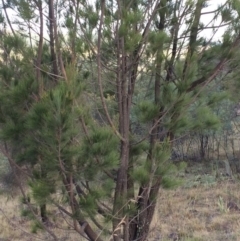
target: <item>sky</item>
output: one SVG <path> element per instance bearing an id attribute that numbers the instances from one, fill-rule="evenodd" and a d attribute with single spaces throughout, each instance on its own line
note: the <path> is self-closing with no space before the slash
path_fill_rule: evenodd
<path id="1" fill-rule="evenodd" d="M 210 12 L 216 9 L 218 5 L 220 5 L 226 3 L 226 0 L 209 0 L 208 2 L 209 6 L 202 11 L 202 13 L 206 12 Z M 226 29 L 226 27 L 223 27 L 219 28 L 213 39 L 214 41 L 221 40 L 221 37 Z M 202 15 L 201 20 L 204 24 L 207 24 L 212 20 L 213 14 L 205 14 L 207 15 Z M 212 36 L 212 30 L 210 29 L 206 29 L 201 35 L 205 37 Z M 215 23 L 214 25 L 216 25 L 220 24 L 221 18 L 219 18 Z"/>

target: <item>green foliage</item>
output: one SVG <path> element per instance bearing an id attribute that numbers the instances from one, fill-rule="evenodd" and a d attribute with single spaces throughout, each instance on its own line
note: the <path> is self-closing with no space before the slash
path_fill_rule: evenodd
<path id="1" fill-rule="evenodd" d="M 38 221 L 34 221 L 33 225 L 32 223 L 31 232 L 35 234 L 39 231 L 42 230 L 43 230 L 43 225 Z"/>
<path id="2" fill-rule="evenodd" d="M 22 53 L 23 53 L 24 50 L 26 50 L 27 46 L 25 39 L 24 39 L 19 35 L 12 36 L 7 34 L 2 40 L 3 40 L 3 43 L 6 53 L 9 54 L 11 53 L 15 55 Z M 20 61 L 19 64 L 21 64 Z"/>
<path id="3" fill-rule="evenodd" d="M 177 102 L 177 98 L 178 98 L 176 87 L 174 83 L 164 83 L 164 84 L 161 89 L 160 98 L 160 105 L 166 107 L 171 108 L 173 104 L 176 104 L 173 102 Z"/>
<path id="4" fill-rule="evenodd" d="M 55 192 L 55 188 L 53 184 L 49 183 L 49 180 L 45 181 L 41 179 L 42 180 L 40 180 L 36 182 L 30 182 L 29 184 L 32 190 L 32 195 L 35 200 L 41 205 L 46 203 L 46 202 L 49 197 L 49 195 L 54 193 Z"/>
<path id="5" fill-rule="evenodd" d="M 111 129 L 104 127 L 99 127 L 98 129 L 94 129 L 90 135 L 83 140 L 81 151 L 81 156 L 84 161 L 84 162 L 89 161 L 90 166 L 92 162 L 96 162 L 92 159 L 97 158 L 98 158 L 98 167 L 101 168 L 111 169 L 115 167 L 117 164 L 119 159 L 117 149 L 119 143 L 118 140 L 114 134 Z M 97 172 L 101 169 L 96 169 Z"/>
<path id="6" fill-rule="evenodd" d="M 173 121 L 169 123 L 165 123 L 167 124 L 165 126 L 169 128 L 176 136 L 180 135 L 192 129 L 193 127 L 193 121 L 189 113 L 186 113 L 177 118 Z"/>
<path id="7" fill-rule="evenodd" d="M 164 142 L 160 143 L 156 143 L 152 152 L 152 158 L 145 161 L 140 162 L 135 166 L 131 175 L 134 181 L 144 186 L 145 185 L 151 180 L 158 180 L 158 178 L 161 178 L 161 184 L 163 188 L 173 188 L 181 184 L 180 178 L 176 178 L 178 172 L 184 168 L 186 168 L 184 164 L 179 165 L 179 168 L 175 165 L 169 160 L 171 151 L 170 145 L 166 139 Z M 154 163 L 153 165 L 151 164 Z"/>
<path id="8" fill-rule="evenodd" d="M 169 176 L 171 177 L 167 176 L 164 176 L 162 179 L 162 187 L 166 189 L 172 189 L 180 185 L 180 184 L 179 180 L 177 180 L 173 177 L 175 176 Z"/>
<path id="9" fill-rule="evenodd" d="M 136 112 L 135 112 L 140 121 L 144 122 L 144 123 L 148 122 L 152 120 L 156 117 L 158 116 L 159 111 L 159 107 L 155 104 L 149 101 L 143 101 L 139 103 L 136 108 Z"/>
<path id="10" fill-rule="evenodd" d="M 134 170 L 132 174 L 131 175 L 134 181 L 142 185 L 147 184 L 148 180 L 149 182 L 150 174 L 148 170 L 147 170 L 145 166 L 137 166 Z"/>
<path id="11" fill-rule="evenodd" d="M 169 41 L 169 37 L 168 37 L 167 33 L 166 33 L 163 31 L 155 32 L 157 31 L 152 31 L 149 35 L 149 50 L 147 51 L 151 51 L 149 52 L 154 53 L 160 49 L 158 48 L 161 48 L 163 44 L 168 42 Z"/>
<path id="12" fill-rule="evenodd" d="M 163 163 L 167 161 L 168 161 L 168 160 L 170 156 L 171 150 L 170 145 L 166 139 L 163 143 L 159 143 L 155 144 L 153 152 L 155 160 L 158 161 L 158 160 Z"/>
<path id="13" fill-rule="evenodd" d="M 211 95 L 208 100 L 207 106 L 216 107 L 217 107 L 218 104 L 225 100 L 230 98 L 230 94 L 228 92 L 224 91 L 220 92 L 221 93 L 217 92 L 216 92 Z"/>
<path id="14" fill-rule="evenodd" d="M 27 1 L 23 0 L 20 0 L 18 4 L 19 4 L 19 8 L 18 9 L 21 16 L 24 20 L 28 20 L 29 22 L 33 17 L 34 19 L 34 11 L 30 6 L 30 5 Z"/>
<path id="15" fill-rule="evenodd" d="M 89 23 L 92 28 L 95 28 L 97 24 L 98 20 L 98 15 L 97 14 L 93 12 L 94 13 L 92 13 L 89 15 L 88 16 Z"/>
<path id="16" fill-rule="evenodd" d="M 232 11 L 231 10 L 227 8 L 223 8 L 221 12 L 222 21 L 225 22 L 231 21 L 232 19 Z"/>
<path id="17" fill-rule="evenodd" d="M 5 19 L 3 14 L 1 12 L 0 14 L 0 24 L 4 23 Z"/>
<path id="18" fill-rule="evenodd" d="M 134 51 L 140 42 L 142 38 L 142 37 L 141 33 L 135 30 L 134 26 L 140 21 L 142 17 L 142 13 L 139 11 L 128 11 L 124 10 L 123 13 L 123 18 L 120 26 L 118 30 L 119 37 L 123 37 L 125 41 L 124 47 L 126 51 L 130 53 Z"/>
<path id="19" fill-rule="evenodd" d="M 37 205 L 52 205 L 54 201 L 73 211 L 72 218 L 81 223 L 85 218 L 88 224 L 112 221 L 115 228 L 119 228 L 118 220 L 126 220 L 125 226 L 136 220 L 134 233 L 140 234 L 151 220 L 152 206 L 148 204 L 151 199 L 156 199 L 159 187 L 171 188 L 178 184 L 177 172 L 184 167 L 174 165 L 170 160 L 173 145 L 176 138 L 191 131 L 204 132 L 214 131 L 221 127 L 220 121 L 226 113 L 221 112 L 220 119 L 215 113 L 219 103 L 228 97 L 219 85 L 218 75 L 212 82 L 216 82 L 217 88 L 207 82 L 211 79 L 212 73 L 228 73 L 228 69 L 236 69 L 237 60 L 231 62 L 232 66 L 216 70 L 217 63 L 226 58 L 230 60 L 237 54 L 230 50 L 238 28 L 236 14 L 239 10 L 239 4 L 235 1 L 226 5 L 217 14 L 221 15 L 223 22 L 234 21 L 224 35 L 222 43 L 210 45 L 208 40 L 198 35 L 206 27 L 196 19 L 207 1 L 195 6 L 194 1 L 183 1 L 181 5 L 176 1 L 161 1 L 155 12 L 148 1 L 96 1 L 89 4 L 85 1 L 78 1 L 74 4 L 62 1 L 54 2 L 55 20 L 61 20 L 52 42 L 44 41 L 42 49 L 39 34 L 32 35 L 33 28 L 38 33 L 39 17 L 37 13 L 42 2 L 21 0 L 8 2 L 18 13 L 21 19 L 21 35 L 2 34 L 0 44 L 0 141 L 9 148 L 10 156 L 18 165 L 27 167 L 31 178 L 28 182 L 31 195 Z M 136 197 L 136 187 L 149 189 L 150 197 Z M 43 227 L 37 221 L 33 227 L 34 232 Z M 104 7 L 104 15 L 101 29 L 99 18 Z M 44 3 L 44 15 L 48 5 L 50 1 Z M 55 67 L 52 63 L 57 64 L 57 71 L 52 71 Z M 75 202 L 71 208 L 73 198 Z M 197 80 L 203 81 L 200 85 Z"/>
<path id="20" fill-rule="evenodd" d="M 130 155 L 131 157 L 135 156 L 139 156 L 144 152 L 146 152 L 149 148 L 149 143 L 146 141 L 142 141 L 142 142 L 135 144 L 131 144 L 130 147 Z"/>
<path id="21" fill-rule="evenodd" d="M 190 84 L 196 79 L 198 72 L 199 67 L 198 60 L 199 57 L 197 53 L 191 56 L 191 63 L 189 63 L 189 65 L 185 72 L 184 77 L 184 81 L 182 81 L 182 84 L 184 84 L 185 89 L 184 89 L 186 93 L 188 86 L 189 88 L 189 84 Z"/>
<path id="22" fill-rule="evenodd" d="M 205 129 L 205 130 L 209 129 L 213 129 L 217 130 L 220 126 L 220 121 L 218 117 L 213 113 L 209 107 L 205 106 L 200 106 L 196 111 L 196 121 L 194 124 L 194 129 Z"/>
<path id="23" fill-rule="evenodd" d="M 88 194 L 87 196 L 81 199 L 80 199 L 79 203 L 85 212 L 90 213 L 93 215 L 94 213 L 92 212 L 96 212 L 96 200 L 94 196 L 95 195 Z"/>

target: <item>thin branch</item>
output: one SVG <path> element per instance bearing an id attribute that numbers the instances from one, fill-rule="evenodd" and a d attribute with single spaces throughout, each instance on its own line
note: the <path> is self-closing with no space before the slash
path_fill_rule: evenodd
<path id="1" fill-rule="evenodd" d="M 6 18 L 7 18 L 8 25 L 9 25 L 12 32 L 15 37 L 16 35 L 16 34 L 13 28 L 10 20 L 7 12 L 6 7 L 4 0 L 2 0 L 2 3 Z"/>
<path id="2" fill-rule="evenodd" d="M 42 59 L 43 45 L 43 24 L 44 26 L 43 19 L 43 15 L 42 2 L 40 1 L 35 1 L 36 4 L 39 10 L 40 26 L 39 40 L 38 47 L 38 48 L 36 65 L 37 65 L 36 71 L 36 75 L 38 83 L 39 93 L 37 93 L 41 96 L 43 92 L 43 83 L 41 79 L 41 70 L 40 68 Z"/>
<path id="3" fill-rule="evenodd" d="M 108 121 L 114 132 L 123 142 L 124 140 L 124 139 L 118 131 L 111 118 L 106 104 L 103 92 L 102 79 L 102 70 L 101 51 L 101 46 L 102 30 L 104 18 L 105 4 L 105 0 L 103 0 L 101 4 L 101 9 L 100 22 L 98 32 L 98 42 L 97 47 L 98 51 L 97 56 L 97 66 L 98 78 L 98 82 L 101 100 L 103 107 L 105 113 Z"/>
<path id="4" fill-rule="evenodd" d="M 217 25 L 219 26 L 205 26 L 202 28 L 197 29 L 200 30 L 204 31 L 206 29 L 216 29 L 227 26 L 231 24 L 231 22 L 228 22 L 228 23 Z"/>

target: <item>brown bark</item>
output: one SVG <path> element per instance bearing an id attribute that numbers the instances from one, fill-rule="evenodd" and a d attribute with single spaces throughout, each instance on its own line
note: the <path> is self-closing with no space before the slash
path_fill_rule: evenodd
<path id="1" fill-rule="evenodd" d="M 155 210 L 158 191 L 160 187 L 161 183 L 161 177 L 157 178 L 157 179 L 153 176 L 148 179 L 149 181 L 147 185 L 141 186 L 139 190 L 138 197 L 137 207 L 138 213 L 132 221 L 131 230 L 130 234 L 132 236 L 130 240 L 134 240 L 145 241 L 149 233 L 150 226 L 153 216 Z M 154 91 L 155 100 L 155 104 L 158 105 L 160 100 L 161 71 L 163 58 L 162 59 L 163 49 L 163 42 L 157 51 L 156 62 L 155 87 L 155 93 Z M 159 119 L 162 116 L 158 116 L 153 120 L 152 129 L 150 136 L 150 147 L 149 152 L 147 158 L 147 162 L 149 162 L 149 165 L 152 166 L 154 162 L 153 157 L 153 150 L 156 142 L 158 142 L 158 135 L 160 127 Z M 159 31 L 164 31 L 165 27 L 166 12 L 166 8 L 167 0 L 161 1 L 159 13 L 160 19 L 159 25 L 157 26 Z M 149 174 L 154 175 L 154 173 Z M 161 113 L 161 110 L 158 112 Z"/>
<path id="2" fill-rule="evenodd" d="M 116 84 L 117 88 L 117 96 L 119 115 L 119 132 L 123 138 L 121 140 L 121 149 L 120 166 L 118 172 L 115 193 L 113 214 L 114 218 L 113 223 L 114 236 L 113 237 L 114 241 L 118 241 L 122 239 L 126 241 L 135 240 L 137 233 L 140 229 L 138 219 L 138 214 L 134 217 L 125 216 L 124 210 L 126 209 L 129 199 L 129 195 L 133 195 L 130 190 L 133 186 L 133 180 L 131 180 L 129 173 L 131 170 L 129 151 L 130 148 L 129 143 L 130 121 L 130 110 L 132 103 L 132 97 L 134 92 L 134 88 L 137 76 L 137 71 L 141 54 L 145 46 L 145 42 L 152 22 L 159 8 L 159 2 L 156 2 L 152 13 L 147 23 L 142 35 L 142 40 L 131 54 L 125 52 L 125 46 L 124 37 L 120 37 L 116 34 L 117 44 L 117 78 Z M 122 6 L 118 6 L 118 20 L 122 19 L 121 12 Z M 124 223 L 124 227 L 121 227 L 120 223 Z M 119 5 L 121 5 L 119 1 Z"/>
<path id="3" fill-rule="evenodd" d="M 80 207 L 76 198 L 73 194 L 73 181 L 71 177 L 72 176 L 66 176 L 63 166 L 61 163 L 62 161 L 60 160 L 61 171 L 63 183 L 68 195 L 70 200 L 70 204 L 72 211 L 72 215 L 75 215 L 76 217 L 77 222 L 79 223 L 80 227 L 78 227 L 74 220 L 74 227 L 77 232 L 81 235 L 86 238 L 86 236 L 91 241 L 102 241 L 102 240 L 99 235 L 95 232 L 89 224 L 84 218 L 81 213 Z"/>
<path id="4" fill-rule="evenodd" d="M 4 10 L 5 15 L 9 26 L 13 35 L 16 36 L 16 34 L 13 28 L 10 20 L 6 9 L 6 5 L 4 1 L 5 0 L 2 0 L 2 6 Z"/>
<path id="5" fill-rule="evenodd" d="M 37 56 L 36 67 L 36 75 L 38 83 L 39 92 L 39 96 L 41 96 L 43 92 L 43 83 L 41 77 L 41 63 L 42 59 L 43 43 L 43 24 L 44 26 L 43 19 L 43 15 L 42 2 L 40 1 L 35 1 L 35 2 L 37 6 L 39 11 L 40 27 L 39 39 L 38 48 Z"/>
<path id="6" fill-rule="evenodd" d="M 117 80 L 118 92 L 118 106 L 120 115 L 119 116 L 119 132 L 123 139 L 121 141 L 121 145 L 120 154 L 121 152 L 120 161 L 120 166 L 117 175 L 117 180 L 115 192 L 114 203 L 114 207 L 113 214 L 115 218 L 113 224 L 113 228 L 115 236 L 114 237 L 114 241 L 118 241 L 122 238 L 120 238 L 120 232 L 119 225 L 123 220 L 124 214 L 123 216 L 124 210 L 127 204 L 126 202 L 127 198 L 127 175 L 129 163 L 129 117 L 130 119 L 129 112 L 129 100 L 130 96 L 128 95 L 127 88 L 127 74 L 126 69 L 127 61 L 126 63 L 127 58 L 126 54 L 124 50 L 124 38 L 120 38 L 118 45 L 119 47 L 118 51 L 119 55 L 118 57 L 119 65 L 119 69 L 118 73 L 120 73 Z M 124 232 L 124 240 L 128 240 L 128 232 Z M 129 224 L 125 224 L 125 228 L 126 228 Z"/>
<path id="7" fill-rule="evenodd" d="M 170 81 L 173 80 L 174 76 L 174 70 L 173 72 L 174 67 L 174 63 L 176 58 L 178 45 L 179 38 L 178 37 L 181 24 L 182 20 L 185 15 L 187 9 L 186 7 L 181 15 L 182 16 L 177 16 L 178 6 L 181 5 L 182 1 L 180 1 L 180 3 L 177 1 L 176 1 L 174 9 L 174 21 L 176 21 L 172 27 L 172 49 L 171 58 L 169 62 L 167 60 L 166 65 L 167 74 L 166 77 L 166 81 Z M 177 22 L 176 19 L 176 18 L 178 18 Z"/>
<path id="8" fill-rule="evenodd" d="M 49 23 L 50 41 L 50 48 L 51 58 L 53 73 L 53 80 L 57 81 L 58 79 L 59 74 L 58 67 L 57 59 L 56 55 L 56 51 L 55 46 L 56 48 L 55 41 L 55 37 L 54 28 L 55 22 L 54 5 L 53 0 L 49 0 L 48 2 L 49 12 Z"/>
<path id="9" fill-rule="evenodd" d="M 47 213 L 47 209 L 46 204 L 42 204 L 44 205 L 40 205 L 40 213 L 41 219 L 43 223 L 47 223 L 48 221 Z"/>
<path id="10" fill-rule="evenodd" d="M 200 20 L 201 15 L 201 11 L 203 7 L 205 0 L 198 0 L 196 6 L 194 14 L 194 20 L 191 27 L 190 34 L 190 38 L 188 50 L 187 55 L 184 66 L 183 73 L 183 79 L 185 79 L 185 77 L 187 69 L 188 68 L 192 57 L 195 51 L 196 47 L 196 42 L 198 34 L 198 28 Z"/>

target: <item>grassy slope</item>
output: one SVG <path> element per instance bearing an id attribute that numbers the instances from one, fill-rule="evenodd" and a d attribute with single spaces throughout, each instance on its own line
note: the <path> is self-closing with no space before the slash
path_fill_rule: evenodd
<path id="1" fill-rule="evenodd" d="M 238 180 L 232 180 L 225 178 L 216 178 L 214 173 L 210 171 L 205 171 L 201 165 L 197 165 L 187 174 L 183 174 L 186 183 L 182 187 L 175 190 L 161 190 L 159 194 L 158 207 L 152 225 L 152 229 L 149 237 L 149 241 L 183 240 L 186 241 L 221 241 L 240 240 L 240 209 L 238 210 L 237 206 L 240 207 L 240 193 L 239 189 L 240 183 Z M 24 218 L 20 216 L 20 208 L 18 200 L 13 198 L 7 199 L 0 195 L 0 240 L 9 241 L 22 241 L 49 240 L 45 234 L 30 234 L 30 223 Z M 81 240 L 78 235 L 73 234 L 68 230 L 64 230 L 53 227 L 53 231 L 62 236 L 62 240 Z"/>

